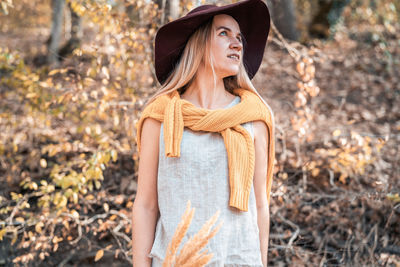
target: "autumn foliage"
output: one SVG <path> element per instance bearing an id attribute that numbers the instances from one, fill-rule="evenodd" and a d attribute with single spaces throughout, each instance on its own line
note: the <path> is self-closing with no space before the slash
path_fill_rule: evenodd
<path id="1" fill-rule="evenodd" d="M 153 40 L 163 12 L 151 1 L 118 1 L 113 5 L 107 1 L 83 0 L 66 0 L 73 10 L 83 18 L 84 34 L 82 45 L 57 66 L 35 66 L 33 57 L 46 51 L 44 45 L 50 25 L 50 1 L 38 1 L 34 5 L 28 1 L 0 0 L 0 33 L 0 117 L 0 259 L 17 266 L 39 262 L 45 265 L 90 262 L 105 263 L 117 260 L 122 264 L 131 265 L 131 210 L 136 190 L 137 169 L 136 132 L 135 126 L 144 102 L 158 87 L 153 65 Z M 277 157 L 271 202 L 271 235 L 269 264 L 295 266 L 320 266 L 332 264 L 400 264 L 400 183 L 398 153 L 400 126 L 399 89 L 400 33 L 398 4 L 386 0 L 374 9 L 368 1 L 352 1 L 344 11 L 342 19 L 335 27 L 335 36 L 328 41 L 308 40 L 304 43 L 287 42 L 273 26 L 266 51 L 266 56 L 254 83 L 275 112 Z M 216 214 L 178 254 L 178 247 L 195 213 L 188 208 L 168 250 L 166 266 L 177 266 L 191 261 L 208 262 L 212 255 L 200 251 L 221 226 L 211 229 L 216 220 Z M 316 1 L 298 1 L 300 21 L 305 21 Z M 194 7 L 193 1 L 181 1 L 181 14 Z M 32 35 L 24 34 L 22 29 L 30 27 Z M 33 25 L 41 29 L 35 33 Z"/>

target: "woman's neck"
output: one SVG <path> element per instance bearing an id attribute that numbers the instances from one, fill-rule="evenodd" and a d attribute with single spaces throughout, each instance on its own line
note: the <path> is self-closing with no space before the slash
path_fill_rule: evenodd
<path id="1" fill-rule="evenodd" d="M 198 107 L 206 109 L 216 109 L 221 108 L 232 102 L 235 96 L 227 91 L 225 88 L 224 83 L 222 78 L 217 77 L 216 83 L 214 88 L 213 74 L 201 68 L 200 67 L 194 80 L 188 88 L 184 92 L 181 96 L 181 98 L 186 100 Z"/>

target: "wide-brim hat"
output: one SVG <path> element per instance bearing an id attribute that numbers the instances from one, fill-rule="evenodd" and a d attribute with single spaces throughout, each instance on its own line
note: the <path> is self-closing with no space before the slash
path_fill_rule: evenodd
<path id="1" fill-rule="evenodd" d="M 226 14 L 231 16 L 238 22 L 242 35 L 244 36 L 245 42 L 243 58 L 243 62 L 248 74 L 249 78 L 252 79 L 258 70 L 262 60 L 267 39 L 270 27 L 270 15 L 266 4 L 261 0 L 247 0 L 223 6 L 209 5 L 203 5 L 193 9 L 185 16 L 164 25 L 157 31 L 155 39 L 155 70 L 158 81 L 162 84 L 166 80 L 173 70 L 182 53 L 185 46 L 191 35 L 204 23 L 216 15 L 221 14 Z"/>

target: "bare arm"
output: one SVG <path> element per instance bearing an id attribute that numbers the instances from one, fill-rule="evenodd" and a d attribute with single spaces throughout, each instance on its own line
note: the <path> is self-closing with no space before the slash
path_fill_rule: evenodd
<path id="1" fill-rule="evenodd" d="M 270 219 L 269 208 L 269 204 L 267 199 L 266 188 L 267 169 L 268 161 L 268 132 L 267 127 L 265 123 L 261 121 L 255 121 L 253 124 L 254 129 L 255 157 L 254 187 L 257 209 L 257 221 L 259 230 L 260 246 L 262 258 L 263 265 L 267 267 L 268 259 L 267 261 L 268 253 L 269 231 Z"/>
<path id="2" fill-rule="evenodd" d="M 132 211 L 132 236 L 133 266 L 151 266 L 151 259 L 147 255 L 150 253 L 153 242 L 154 242 L 155 230 L 159 212 L 158 204 L 157 187 L 158 158 L 159 148 L 159 143 L 160 127 L 161 123 L 151 118 L 146 118 L 143 124 L 141 139 L 141 150 L 139 156 L 138 179 L 138 187 Z"/>

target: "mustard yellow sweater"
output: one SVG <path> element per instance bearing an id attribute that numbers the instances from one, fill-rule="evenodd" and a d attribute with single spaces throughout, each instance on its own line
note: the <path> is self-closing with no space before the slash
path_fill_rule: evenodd
<path id="1" fill-rule="evenodd" d="M 143 123 L 146 118 L 151 117 L 163 123 L 165 150 L 166 157 L 180 157 L 180 143 L 182 138 L 184 126 L 194 131 L 200 131 L 217 132 L 222 135 L 227 150 L 228 160 L 230 192 L 230 198 L 229 205 L 244 211 L 248 211 L 248 202 L 254 175 L 255 157 L 255 152 L 254 143 L 250 134 L 240 124 L 252 121 L 260 120 L 265 122 L 269 131 L 268 149 L 267 184 L 267 197 L 269 203 L 273 174 L 273 167 L 275 155 L 274 144 L 274 124 L 273 115 L 269 108 L 260 98 L 257 94 L 249 90 L 238 88 L 232 92 L 241 97 L 241 102 L 231 108 L 211 110 L 196 107 L 190 102 L 181 98 L 177 91 L 156 98 L 153 102 L 146 106 L 137 124 L 137 142 L 138 150 L 140 153 L 141 134 Z"/>

